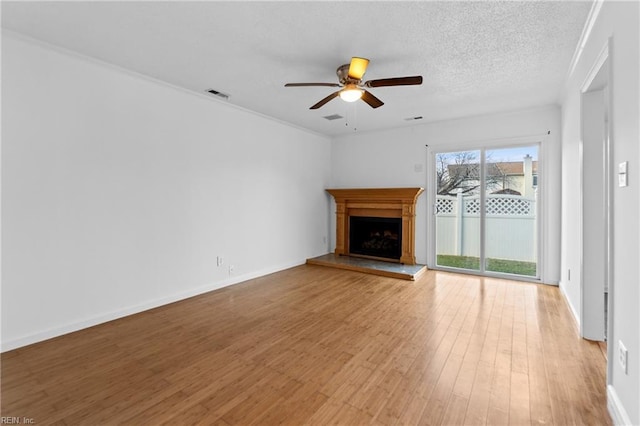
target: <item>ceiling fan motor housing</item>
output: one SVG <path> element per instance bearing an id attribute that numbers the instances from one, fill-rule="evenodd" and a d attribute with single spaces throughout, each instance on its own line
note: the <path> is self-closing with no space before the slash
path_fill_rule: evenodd
<path id="1" fill-rule="evenodd" d="M 343 85 L 351 84 L 355 84 L 357 85 L 361 84 L 361 80 L 351 78 L 348 76 L 350 65 L 351 64 L 344 64 L 337 68 L 336 73 L 338 77 L 339 82 Z"/>

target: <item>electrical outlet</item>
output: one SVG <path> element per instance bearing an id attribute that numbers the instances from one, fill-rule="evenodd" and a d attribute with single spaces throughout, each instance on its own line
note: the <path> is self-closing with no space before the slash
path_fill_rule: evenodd
<path id="1" fill-rule="evenodd" d="M 224 260 L 222 256 L 218 256 L 217 259 L 217 266 L 219 267 L 223 265 L 224 264 Z"/>
<path id="2" fill-rule="evenodd" d="M 618 353 L 619 363 L 624 373 L 627 374 L 627 368 L 628 352 L 622 341 L 618 341 L 618 349 L 619 349 Z"/>
<path id="3" fill-rule="evenodd" d="M 235 269 L 234 265 L 229 265 L 229 275 L 232 275 Z"/>

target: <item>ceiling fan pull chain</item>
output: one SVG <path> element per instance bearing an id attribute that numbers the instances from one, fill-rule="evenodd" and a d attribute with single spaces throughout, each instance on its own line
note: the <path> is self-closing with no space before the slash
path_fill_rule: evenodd
<path id="1" fill-rule="evenodd" d="M 354 120 L 353 119 L 354 124 L 353 129 L 355 133 L 357 130 L 357 106 L 354 102 L 354 104 L 352 104 Z"/>
<path id="2" fill-rule="evenodd" d="M 351 121 L 354 123 L 353 127 L 353 131 L 356 132 L 357 130 L 357 105 L 354 103 L 351 104 L 346 106 L 345 119 L 345 126 L 349 128 L 350 118 L 354 119 Z"/>

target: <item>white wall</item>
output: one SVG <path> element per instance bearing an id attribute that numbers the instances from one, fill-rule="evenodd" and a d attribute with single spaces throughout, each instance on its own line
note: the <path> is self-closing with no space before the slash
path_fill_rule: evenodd
<path id="1" fill-rule="evenodd" d="M 610 287 L 613 307 L 612 332 L 608 337 L 611 350 L 609 377 L 609 404 L 613 403 L 621 416 L 617 420 L 626 420 L 634 424 L 640 424 L 640 316 L 638 307 L 640 302 L 639 281 L 640 229 L 638 225 L 640 214 L 640 135 L 639 74 L 640 4 L 636 2 L 609 2 L 605 1 L 574 72 L 567 81 L 562 107 L 563 175 L 562 244 L 562 287 L 577 314 L 581 314 L 580 276 L 575 274 L 580 270 L 579 248 L 580 244 L 579 214 L 580 174 L 578 159 L 580 139 L 580 90 L 591 68 L 611 36 L 610 59 L 612 63 L 611 85 L 609 91 L 611 98 L 610 122 L 612 135 L 613 191 L 613 281 Z M 623 161 L 629 161 L 629 187 L 617 188 L 617 164 Z M 623 341 L 628 350 L 628 374 L 624 374 L 617 361 L 618 340 Z M 571 280 L 567 275 L 567 269 L 571 269 Z"/>
<path id="2" fill-rule="evenodd" d="M 560 109 L 554 105 L 537 109 L 481 116 L 438 122 L 374 133 L 361 133 L 334 139 L 332 146 L 332 184 L 336 187 L 425 187 L 428 194 L 421 195 L 417 206 L 416 237 L 417 262 L 431 265 L 433 250 L 428 237 L 432 220 L 432 209 L 427 209 L 428 201 L 432 196 L 434 181 L 428 177 L 436 175 L 429 161 L 428 149 L 424 146 L 429 144 L 429 151 L 465 149 L 487 145 L 497 147 L 515 143 L 541 143 L 540 196 L 543 201 L 543 214 L 546 218 L 543 230 L 543 239 L 546 243 L 542 251 L 543 270 L 541 276 L 543 282 L 557 284 L 559 280 L 560 236 Z M 335 240 L 335 217 L 331 233 Z"/>
<path id="3" fill-rule="evenodd" d="M 306 258 L 327 253 L 328 219 L 329 199 L 325 192 L 330 172 L 330 143 L 329 139 L 193 94 L 102 64 L 6 34 L 2 37 L 2 350 L 6 350 L 304 262 Z M 225 266 L 215 267 L 217 255 L 225 256 Z M 236 266 L 230 277 L 229 264 Z"/>

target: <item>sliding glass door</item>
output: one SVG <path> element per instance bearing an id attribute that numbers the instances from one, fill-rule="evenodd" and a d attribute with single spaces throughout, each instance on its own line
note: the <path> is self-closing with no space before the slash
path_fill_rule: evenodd
<path id="1" fill-rule="evenodd" d="M 531 146 L 435 153 L 436 190 L 435 199 L 435 245 L 437 266 L 493 274 L 510 274 L 535 278 L 539 276 L 538 257 L 538 208 L 537 203 L 538 181 L 538 145 Z"/>

